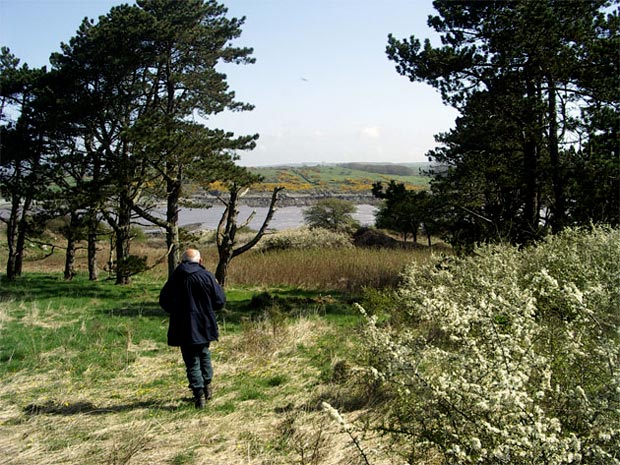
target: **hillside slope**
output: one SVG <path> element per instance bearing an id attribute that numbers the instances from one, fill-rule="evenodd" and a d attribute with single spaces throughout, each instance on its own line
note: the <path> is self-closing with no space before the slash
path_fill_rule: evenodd
<path id="1" fill-rule="evenodd" d="M 263 175 L 265 182 L 260 186 L 260 190 L 269 191 L 276 185 L 284 186 L 288 191 L 308 191 L 319 192 L 323 191 L 338 192 L 370 192 L 373 183 L 394 180 L 407 186 L 412 189 L 426 189 L 430 178 L 423 167 L 415 168 L 400 165 L 382 164 L 355 164 L 331 165 L 263 167 L 250 168 L 253 173 Z"/>

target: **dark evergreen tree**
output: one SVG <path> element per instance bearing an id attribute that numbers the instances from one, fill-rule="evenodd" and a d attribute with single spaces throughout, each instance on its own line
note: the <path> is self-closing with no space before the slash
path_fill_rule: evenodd
<path id="1" fill-rule="evenodd" d="M 178 258 L 178 212 L 183 187 L 194 171 L 195 165 L 204 157 L 219 155 L 224 151 L 253 148 L 256 136 L 237 137 L 221 130 L 210 129 L 195 120 L 227 109 L 238 110 L 251 109 L 249 105 L 235 102 L 233 92 L 228 89 L 225 76 L 214 68 L 220 62 L 249 63 L 251 49 L 230 47 L 229 42 L 240 34 L 241 20 L 225 18 L 226 9 L 214 1 L 190 0 L 141 0 L 134 6 L 122 5 L 113 9 L 96 23 L 85 20 L 75 36 L 52 61 L 56 69 L 67 81 L 64 103 L 81 129 L 80 142 L 85 152 L 93 156 L 93 177 L 97 172 L 98 186 L 111 186 L 103 213 L 115 233 L 117 283 L 126 283 L 133 270 L 132 265 L 140 262 L 129 255 L 133 211 L 165 228 L 169 247 L 169 271 L 173 270 Z M 148 211 L 154 198 L 166 198 L 167 206 L 165 221 Z"/>
<path id="2" fill-rule="evenodd" d="M 374 196 L 383 200 L 383 204 L 378 210 L 375 223 L 377 227 L 391 230 L 400 233 L 405 243 L 410 235 L 414 244 L 417 243 L 419 231 L 423 229 L 427 237 L 429 246 L 431 246 L 431 236 L 440 231 L 434 198 L 427 190 L 418 191 L 406 189 L 405 185 L 392 180 L 385 187 L 381 181 L 373 184 L 372 192 Z"/>
<path id="3" fill-rule="evenodd" d="M 146 38 L 157 53 L 144 76 L 145 98 L 149 109 L 135 129 L 137 146 L 161 184 L 165 185 L 166 211 L 165 221 L 149 217 L 166 230 L 169 252 L 169 274 L 173 271 L 179 259 L 178 211 L 184 194 L 183 188 L 198 170 L 204 167 L 200 161 L 207 156 L 219 161 L 224 154 L 233 154 L 238 150 L 253 149 L 255 144 L 256 135 L 236 137 L 233 133 L 206 127 L 200 122 L 194 122 L 196 114 L 205 121 L 211 115 L 227 110 L 237 111 L 252 110 L 252 105 L 235 101 L 235 93 L 229 89 L 225 75 L 216 69 L 216 65 L 223 63 L 249 64 L 254 62 L 251 49 L 231 46 L 231 41 L 239 37 L 244 19 L 226 18 L 227 9 L 214 1 L 192 0 L 140 0 L 136 3 L 154 22 Z M 144 213 L 146 209 L 138 206 L 137 211 Z"/>
<path id="4" fill-rule="evenodd" d="M 373 183 L 372 193 L 376 197 L 384 200 L 383 204 L 379 209 L 376 215 L 375 225 L 379 228 L 387 229 L 400 233 L 405 243 L 410 234 L 415 244 L 417 241 L 417 237 L 421 222 L 421 218 L 415 198 L 416 193 L 406 189 L 405 185 L 392 180 L 384 187 L 382 182 Z"/>
<path id="5" fill-rule="evenodd" d="M 389 58 L 397 62 L 397 71 L 415 81 L 425 82 L 439 89 L 445 102 L 459 109 L 462 115 L 453 131 L 437 137 L 442 146 L 429 155 L 452 168 L 434 185 L 436 195 L 445 195 L 447 218 L 452 220 L 452 236 L 467 241 L 506 239 L 517 242 L 525 242 L 539 236 L 546 226 L 556 231 L 571 222 L 569 205 L 584 199 L 569 199 L 567 189 L 570 182 L 570 157 L 566 155 L 567 146 L 574 140 L 579 110 L 602 101 L 601 96 L 618 88 L 618 73 L 604 79 L 597 70 L 599 62 L 617 61 L 617 12 L 610 9 L 619 1 L 591 0 L 578 1 L 526 0 L 457 1 L 436 0 L 433 4 L 439 14 L 429 17 L 428 24 L 441 34 L 442 46 L 433 47 L 428 40 L 422 45 L 418 38 L 399 40 L 390 35 L 387 51 Z M 605 64 L 606 72 L 618 66 Z"/>
<path id="6" fill-rule="evenodd" d="M 58 96 L 68 121 L 74 125 L 76 145 L 81 145 L 82 152 L 92 156 L 93 176 L 98 176 L 98 185 L 109 187 L 101 211 L 115 233 L 116 282 L 120 284 L 128 282 L 131 273 L 130 266 L 136 261 L 130 257 L 132 206 L 148 179 L 145 161 L 134 153 L 134 142 L 131 135 L 131 128 L 135 126 L 144 112 L 143 90 L 140 80 L 146 68 L 146 63 L 156 54 L 143 38 L 151 20 L 139 8 L 123 5 L 114 8 L 105 16 L 100 17 L 96 24 L 85 19 L 76 34 L 69 43 L 62 46 L 63 53 L 53 55 L 51 60 L 60 81 L 64 81 L 64 91 Z"/>
<path id="7" fill-rule="evenodd" d="M 21 275 L 27 237 L 34 227 L 32 211 L 36 199 L 44 196 L 40 193 L 46 188 L 48 183 L 45 177 L 46 136 L 43 128 L 45 116 L 37 107 L 37 101 L 44 87 L 42 83 L 46 69 L 30 69 L 27 65 L 19 66 L 19 60 L 4 46 L 0 51 L 0 122 L 0 195 L 10 203 L 8 217 L 0 217 L 7 227 L 8 258 L 6 268 L 6 278 L 12 280 Z"/>

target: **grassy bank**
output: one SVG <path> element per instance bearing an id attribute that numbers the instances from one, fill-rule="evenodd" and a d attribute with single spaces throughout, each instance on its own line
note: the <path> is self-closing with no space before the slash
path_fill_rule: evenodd
<path id="1" fill-rule="evenodd" d="M 429 258 L 427 250 L 370 250 L 358 249 L 251 252 L 234 260 L 230 270 L 227 308 L 220 314 L 221 340 L 213 346 L 215 375 L 214 398 L 205 411 L 195 411 L 178 349 L 166 346 L 167 317 L 156 302 L 166 275 L 165 264 L 158 265 L 145 274 L 134 277 L 129 286 L 117 286 L 103 274 L 97 283 L 86 280 L 84 252 L 78 251 L 78 276 L 72 281 L 63 281 L 61 273 L 64 257 L 60 250 L 41 260 L 44 250 L 30 249 L 23 276 L 14 283 L 4 283 L 0 292 L 0 453 L 0 463 L 23 464 L 133 464 L 291 464 L 347 463 L 357 455 L 347 434 L 320 408 L 323 400 L 355 416 L 372 402 L 372 384 L 364 373 L 349 368 L 365 356 L 358 332 L 360 317 L 351 305 L 365 287 L 393 286 L 406 263 Z M 132 253 L 147 256 L 151 265 L 161 257 L 162 249 L 157 241 L 135 241 Z M 202 247 L 208 269 L 215 266 L 215 250 Z M 107 252 L 102 250 L 98 262 L 105 263 Z"/>
<path id="2" fill-rule="evenodd" d="M 415 168 L 400 167 L 393 165 L 384 165 L 383 168 L 392 169 L 390 173 L 381 173 L 381 165 L 366 164 L 364 169 L 364 164 L 352 164 L 351 166 L 335 165 L 325 165 L 290 167 L 279 167 L 251 168 L 253 172 L 262 176 L 265 181 L 259 187 L 269 192 L 276 185 L 285 186 L 288 191 L 304 191 L 316 189 L 324 189 L 336 192 L 370 192 L 374 182 L 383 182 L 387 183 L 392 180 L 404 184 L 412 189 L 424 189 L 428 188 L 430 177 L 423 172 L 430 168 L 425 164 Z"/>
<path id="3" fill-rule="evenodd" d="M 334 378 L 334 368 L 355 345 L 358 317 L 338 295 L 328 296 L 293 289 L 265 294 L 234 288 L 228 290 L 229 304 L 221 316 L 222 338 L 213 348 L 215 375 L 214 398 L 205 411 L 194 410 L 178 349 L 166 346 L 167 317 L 156 304 L 160 281 L 147 277 L 137 279 L 128 287 L 119 287 L 107 282 L 92 283 L 81 277 L 66 283 L 60 275 L 29 273 L 14 284 L 5 284 L 0 295 L 0 447 L 3 463 L 31 464 L 99 464 L 302 463 L 300 457 L 326 455 L 327 431 L 338 432 L 318 407 L 323 399 L 338 403 L 344 391 L 344 378 Z M 333 452 L 346 455 L 345 449 Z"/>

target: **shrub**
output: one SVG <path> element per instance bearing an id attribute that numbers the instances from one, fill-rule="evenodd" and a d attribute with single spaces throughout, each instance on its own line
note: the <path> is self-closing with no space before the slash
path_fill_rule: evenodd
<path id="1" fill-rule="evenodd" d="M 382 231 L 374 228 L 365 227 L 361 227 L 352 235 L 353 239 L 353 244 L 357 247 L 391 248 L 403 247 L 403 244 Z"/>
<path id="2" fill-rule="evenodd" d="M 346 232 L 355 230 L 359 225 L 357 221 L 351 216 L 355 212 L 357 208 L 354 203 L 346 200 L 335 198 L 328 198 L 319 200 L 313 205 L 303 210 L 303 215 L 305 223 L 313 229 L 320 228 L 335 231 Z"/>
<path id="3" fill-rule="evenodd" d="M 307 229 L 309 228 L 299 228 L 282 231 L 264 238 L 260 246 L 262 250 L 310 249 L 325 248 L 352 248 L 351 240 L 347 234 L 319 228 Z"/>
<path id="4" fill-rule="evenodd" d="M 474 256 L 411 266 L 406 273 L 397 297 L 402 314 L 398 328 L 379 325 L 377 316 L 367 316 L 367 330 L 371 353 L 376 354 L 371 369 L 394 395 L 383 431 L 398 431 L 410 448 L 406 453 L 411 462 L 428 453 L 441 451 L 449 464 L 562 464 L 567 463 L 620 464 L 620 234 L 620 230 L 597 227 L 591 231 L 569 230 L 532 247 L 521 250 L 507 246 L 487 246 L 477 249 Z"/>

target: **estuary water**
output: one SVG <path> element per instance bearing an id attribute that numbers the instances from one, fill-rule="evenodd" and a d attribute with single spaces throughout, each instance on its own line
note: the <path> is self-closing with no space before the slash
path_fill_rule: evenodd
<path id="1" fill-rule="evenodd" d="M 203 229 L 212 230 L 216 228 L 224 210 L 223 206 L 214 206 L 208 209 L 200 208 L 184 208 L 179 211 L 179 223 L 181 226 L 194 225 L 199 229 Z M 277 208 L 269 225 L 269 229 L 282 230 L 296 228 L 304 225 L 303 212 L 304 207 L 292 206 Z M 256 230 L 260 228 L 268 211 L 268 207 L 256 207 L 240 206 L 238 220 L 239 225 L 244 224 L 253 212 L 256 212 L 249 224 L 249 227 Z M 356 206 L 357 210 L 352 216 L 362 225 L 373 225 L 375 220 L 375 215 L 377 211 L 377 207 L 372 205 L 361 204 Z"/>
<path id="2" fill-rule="evenodd" d="M 212 230 L 216 228 L 224 209 L 222 206 L 217 205 L 210 208 L 182 208 L 179 213 L 179 224 L 183 226 L 192 225 L 197 229 Z M 268 227 L 273 230 L 281 230 L 297 228 L 304 224 L 303 215 L 303 209 L 308 207 L 288 206 L 277 209 Z M 256 207 L 240 206 L 238 220 L 239 225 L 244 224 L 252 213 L 256 212 L 248 225 L 253 229 L 259 229 L 268 211 L 267 207 Z M 356 212 L 352 215 L 360 224 L 369 226 L 374 224 L 377 207 L 372 205 L 364 204 L 358 204 Z M 7 203 L 0 203 L 0 217 L 6 217 L 11 206 Z M 165 216 L 164 210 L 155 210 L 155 214 L 161 217 Z M 152 226 L 144 225 L 149 231 Z"/>

